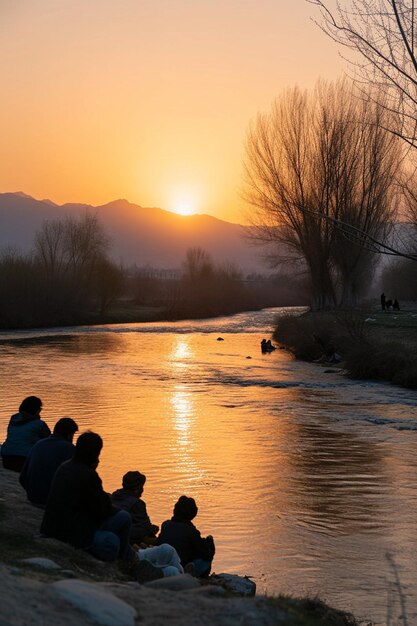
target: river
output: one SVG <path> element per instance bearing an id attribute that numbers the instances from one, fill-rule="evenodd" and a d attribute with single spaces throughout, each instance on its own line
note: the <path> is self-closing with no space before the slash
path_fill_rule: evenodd
<path id="1" fill-rule="evenodd" d="M 4 439 L 8 420 L 25 395 L 40 395 L 44 405 L 42 416 L 51 427 L 61 416 L 72 416 L 82 431 L 90 428 L 103 436 L 104 446 L 98 470 L 108 491 L 119 488 L 124 471 L 138 469 L 147 475 L 144 495 L 152 521 L 158 524 L 171 516 L 175 501 L 182 493 L 195 497 L 200 508 L 196 523 L 203 534 L 214 534 L 217 549 L 213 570 L 252 575 L 260 592 L 318 596 L 332 605 L 384 624 L 388 608 L 396 618 L 401 613 L 400 596 L 405 600 L 409 624 L 417 618 L 416 550 L 417 546 L 417 393 L 387 384 L 351 381 L 316 365 L 297 362 L 282 349 L 266 356 L 260 353 L 260 339 L 270 336 L 279 308 L 215 319 L 169 323 L 111 325 L 0 333 L 1 428 L 0 440 Z M 394 585 L 398 573 L 402 591 Z"/>

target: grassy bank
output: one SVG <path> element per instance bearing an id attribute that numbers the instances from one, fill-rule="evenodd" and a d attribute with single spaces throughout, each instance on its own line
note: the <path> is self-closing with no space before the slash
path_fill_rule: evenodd
<path id="1" fill-rule="evenodd" d="M 332 363 L 334 354 L 341 355 L 341 365 L 348 376 L 358 379 L 370 379 L 386 381 L 408 388 L 417 389 L 417 303 L 409 303 L 403 310 L 382 312 L 375 306 L 365 310 L 306 313 L 298 317 L 283 317 L 278 320 L 274 335 L 275 340 L 294 354 L 296 358 L 308 361 L 319 361 L 325 363 Z"/>

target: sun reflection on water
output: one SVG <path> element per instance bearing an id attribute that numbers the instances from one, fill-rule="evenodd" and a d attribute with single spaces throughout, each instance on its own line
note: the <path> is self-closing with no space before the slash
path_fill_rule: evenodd
<path id="1" fill-rule="evenodd" d="M 171 396 L 170 400 L 173 411 L 174 425 L 178 435 L 177 440 L 177 444 L 188 448 L 190 445 L 190 432 L 193 420 L 192 415 L 193 403 L 191 394 L 186 392 L 183 386 L 176 387 Z"/>
<path id="2" fill-rule="evenodd" d="M 173 367 L 182 367 L 187 366 L 189 361 L 193 356 L 193 351 L 191 348 L 189 341 L 189 338 L 186 334 L 185 336 L 177 336 L 173 345 L 172 353 L 171 357 Z"/>

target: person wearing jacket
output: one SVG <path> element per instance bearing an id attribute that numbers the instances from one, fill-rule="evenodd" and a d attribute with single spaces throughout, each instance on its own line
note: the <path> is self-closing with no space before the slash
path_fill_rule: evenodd
<path id="1" fill-rule="evenodd" d="M 104 561 L 112 561 L 118 559 L 130 561 L 134 559 L 134 552 L 129 543 L 131 524 L 131 516 L 125 511 L 114 511 L 110 497 L 103 489 L 101 479 L 96 471 L 103 442 L 98 434 L 89 431 L 80 435 L 77 441 L 73 458 L 60 465 L 53 479 L 41 527 L 41 533 L 48 537 L 52 537 L 82 549 L 89 551 L 98 558 Z"/>
<path id="2" fill-rule="evenodd" d="M 33 445 L 42 439 L 48 437 L 51 433 L 50 429 L 46 423 L 40 419 L 40 412 L 42 409 L 42 402 L 37 396 L 29 396 L 23 400 L 19 408 L 19 412 L 13 415 L 8 424 L 6 441 L 1 445 L 1 452 L 3 467 L 12 471 L 20 472 Z"/>
<path id="3" fill-rule="evenodd" d="M 213 538 L 210 534 L 207 538 L 202 538 L 200 532 L 194 525 L 191 520 L 196 517 L 198 510 L 195 499 L 182 495 L 175 505 L 172 519 L 162 522 L 161 531 L 158 538 L 158 545 L 166 543 L 174 547 L 180 557 L 182 566 L 185 567 L 191 563 L 194 565 L 194 569 L 196 577 L 206 577 L 210 574 L 212 560 L 215 553 L 215 547 Z"/>
<path id="4" fill-rule="evenodd" d="M 19 477 L 19 482 L 25 490 L 29 501 L 38 506 L 45 507 L 53 478 L 58 467 L 65 461 L 69 460 L 74 455 L 75 447 L 72 442 L 75 433 L 78 429 L 76 422 L 67 416 L 58 420 L 54 427 L 53 434 L 48 437 L 37 442 L 30 451 Z"/>
<path id="5" fill-rule="evenodd" d="M 129 512 L 132 518 L 132 524 L 130 540 L 131 543 L 153 545 L 156 543 L 156 537 L 159 527 L 151 523 L 151 521 L 147 512 L 146 504 L 141 498 L 146 480 L 146 476 L 138 471 L 129 471 L 122 477 L 122 488 L 115 491 L 111 496 L 113 506 L 118 509 L 124 510 Z"/>

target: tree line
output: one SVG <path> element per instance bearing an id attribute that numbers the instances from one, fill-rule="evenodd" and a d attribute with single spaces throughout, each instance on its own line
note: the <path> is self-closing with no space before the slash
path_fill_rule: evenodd
<path id="1" fill-rule="evenodd" d="M 111 301 L 123 292 L 123 271 L 109 259 L 109 240 L 96 215 L 86 213 L 83 217 L 77 218 L 71 217 L 45 221 L 41 228 L 35 235 L 33 249 L 28 255 L 13 249 L 3 251 L 0 257 L 0 326 L 4 328 L 17 328 L 21 327 L 79 323 L 87 320 L 93 305 L 99 313 L 104 313 Z"/>
<path id="2" fill-rule="evenodd" d="M 80 217 L 69 217 L 45 221 L 34 237 L 33 249 L 27 255 L 12 249 L 0 253 L 0 328 L 19 328 L 129 321 L 151 321 L 157 319 L 179 319 L 189 317 L 208 317 L 269 306 L 305 304 L 308 298 L 305 284 L 282 273 L 269 277 L 244 277 L 238 268 L 231 264 L 217 264 L 206 251 L 199 247 L 191 248 L 187 251 L 180 271 L 170 273 L 148 267 L 126 266 L 115 263 L 111 257 L 110 239 L 95 214 L 88 213 Z"/>

